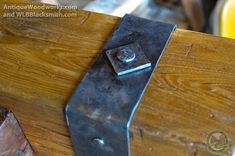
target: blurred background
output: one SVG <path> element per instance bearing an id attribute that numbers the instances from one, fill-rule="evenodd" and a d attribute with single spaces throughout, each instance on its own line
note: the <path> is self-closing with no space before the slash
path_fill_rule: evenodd
<path id="1" fill-rule="evenodd" d="M 176 23 L 179 28 L 191 30 L 198 31 L 220 36 L 227 37 L 235 39 L 235 0 L 31 0 L 33 1 L 51 4 L 58 5 L 76 6 L 81 9 L 90 11 L 112 15 L 121 17 L 125 15 L 126 13 L 154 20 L 162 21 L 168 23 Z"/>

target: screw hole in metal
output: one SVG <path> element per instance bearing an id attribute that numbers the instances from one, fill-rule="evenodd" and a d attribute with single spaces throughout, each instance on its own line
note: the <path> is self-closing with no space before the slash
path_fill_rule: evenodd
<path id="1" fill-rule="evenodd" d="M 107 54 L 110 54 L 111 52 L 111 50 L 106 51 Z"/>
<path id="2" fill-rule="evenodd" d="M 102 145 L 102 147 L 105 143 L 103 139 L 99 137 L 95 137 L 92 139 L 92 143 L 96 144 L 97 145 Z"/>

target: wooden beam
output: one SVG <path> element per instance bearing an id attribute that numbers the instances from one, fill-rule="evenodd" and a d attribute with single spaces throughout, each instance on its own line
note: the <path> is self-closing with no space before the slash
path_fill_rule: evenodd
<path id="1" fill-rule="evenodd" d="M 0 18 L 0 107 L 5 107 L 13 111 L 24 131 L 29 141 L 39 156 L 52 155 L 74 155 L 65 119 L 64 112 L 65 105 L 75 89 L 120 21 L 120 18 L 77 10 L 77 17 L 67 18 Z M 223 154 L 231 154 L 235 138 L 234 128 L 235 116 L 235 41 L 228 39 L 177 29 L 174 34 L 140 104 L 131 126 L 132 138 L 131 143 L 133 156 L 177 155 L 214 155 L 208 149 L 205 142 L 209 133 L 216 129 L 223 131 L 229 139 L 231 147 L 226 149 Z M 5 11 L 2 7 L 10 2 L 0 1 L 1 14 Z"/>

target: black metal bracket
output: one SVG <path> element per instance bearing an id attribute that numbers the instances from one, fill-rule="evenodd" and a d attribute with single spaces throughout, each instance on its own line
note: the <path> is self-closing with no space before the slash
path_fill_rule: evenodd
<path id="1" fill-rule="evenodd" d="M 139 103 L 153 72 L 157 65 L 164 49 L 167 44 L 176 25 L 163 23 L 159 22 L 155 22 L 130 15 L 125 15 L 120 25 L 113 34 L 94 64 L 90 69 L 81 82 L 74 93 L 66 108 L 66 116 L 68 125 L 76 155 L 81 156 L 130 156 L 130 141 L 129 128 L 134 113 L 137 108 Z"/>

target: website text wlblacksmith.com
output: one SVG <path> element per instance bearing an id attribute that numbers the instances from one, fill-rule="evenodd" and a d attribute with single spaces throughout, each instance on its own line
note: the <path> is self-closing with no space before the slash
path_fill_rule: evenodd
<path id="1" fill-rule="evenodd" d="M 40 5 L 34 5 L 30 4 L 26 5 L 9 5 L 5 4 L 3 9 L 5 10 L 2 16 L 8 18 L 21 17 L 19 18 L 38 17 L 63 17 L 61 18 L 68 17 L 75 17 L 77 16 L 77 12 L 62 12 L 62 10 L 76 10 L 79 8 L 76 6 L 62 6 L 44 5 L 46 4 Z M 55 10 L 52 12 L 48 12 L 45 10 Z"/>
<path id="2" fill-rule="evenodd" d="M 16 11 L 25 10 L 55 10 L 53 9 L 62 10 L 76 10 L 79 8 L 76 6 L 61 6 L 45 5 L 46 4 L 40 5 L 34 5 L 30 4 L 26 5 L 9 5 L 5 4 L 3 9 L 6 10 L 18 10 Z"/>

